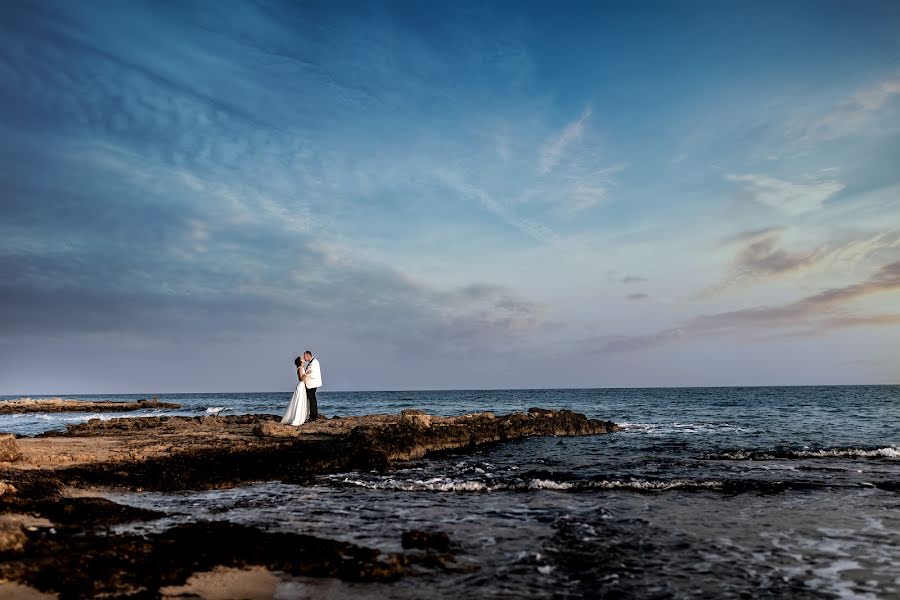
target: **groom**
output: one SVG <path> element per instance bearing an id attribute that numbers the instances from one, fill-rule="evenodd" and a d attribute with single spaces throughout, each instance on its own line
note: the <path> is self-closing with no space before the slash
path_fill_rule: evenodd
<path id="1" fill-rule="evenodd" d="M 303 353 L 303 359 L 307 361 L 306 368 L 305 366 L 307 395 L 309 406 L 309 421 L 317 420 L 318 414 L 316 395 L 317 388 L 322 387 L 322 380 L 319 362 L 313 355 L 311 351 L 308 350 Z"/>

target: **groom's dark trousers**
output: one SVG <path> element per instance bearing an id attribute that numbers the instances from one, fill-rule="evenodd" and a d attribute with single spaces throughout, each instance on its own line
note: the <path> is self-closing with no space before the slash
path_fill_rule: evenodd
<path id="1" fill-rule="evenodd" d="M 317 419 L 318 415 L 318 410 L 317 405 L 316 394 L 317 388 L 307 388 L 307 396 L 309 404 L 309 420 L 313 420 Z"/>

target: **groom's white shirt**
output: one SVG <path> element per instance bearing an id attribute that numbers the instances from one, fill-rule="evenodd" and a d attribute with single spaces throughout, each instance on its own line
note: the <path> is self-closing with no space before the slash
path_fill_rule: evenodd
<path id="1" fill-rule="evenodd" d="M 306 368 L 306 374 L 307 376 L 305 382 L 307 388 L 317 388 L 322 386 L 322 380 L 319 362 L 315 357 L 308 364 Z"/>

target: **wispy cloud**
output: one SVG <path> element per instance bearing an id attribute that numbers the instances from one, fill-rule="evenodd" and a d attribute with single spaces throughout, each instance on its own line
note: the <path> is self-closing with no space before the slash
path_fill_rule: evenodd
<path id="1" fill-rule="evenodd" d="M 834 329 L 891 324 L 900 321 L 900 313 L 869 315 L 848 314 L 846 308 L 849 303 L 873 294 L 900 290 L 900 260 L 879 268 L 870 278 L 855 284 L 829 289 L 787 304 L 754 307 L 694 317 L 674 327 L 649 334 L 632 336 L 604 337 L 594 341 L 600 343 L 600 351 L 607 352 L 629 351 L 653 347 L 676 340 L 691 339 L 740 333 L 758 336 L 762 334 L 779 335 L 791 335 L 799 331 L 804 335 L 818 335 Z"/>
<path id="2" fill-rule="evenodd" d="M 782 227 L 772 227 L 739 233 L 723 240 L 722 245 L 728 248 L 736 247 L 735 254 L 724 281 L 708 289 L 703 295 L 719 292 L 732 286 L 787 276 L 812 268 L 825 269 L 837 267 L 842 269 L 856 268 L 874 257 L 889 258 L 896 255 L 896 249 L 900 247 L 900 230 L 892 230 L 872 234 L 858 235 L 850 239 L 822 242 L 807 250 L 794 250 L 786 248 L 783 241 L 787 230 Z"/>
<path id="3" fill-rule="evenodd" d="M 732 264 L 732 279 L 739 279 L 749 278 L 753 279 L 789 273 L 814 265 L 821 253 L 817 251 L 804 252 L 787 250 L 780 246 L 784 232 L 784 228 L 770 228 L 741 234 L 728 240 L 730 242 L 738 242 L 740 246 Z"/>
<path id="4" fill-rule="evenodd" d="M 538 173 L 542 175 L 548 174 L 558 165 L 566 150 L 583 136 L 587 124 L 592 114 L 592 108 L 588 106 L 577 120 L 570 122 L 557 134 L 548 140 L 540 149 L 538 161 Z"/>
<path id="5" fill-rule="evenodd" d="M 837 181 L 831 180 L 816 180 L 798 183 L 791 182 L 760 174 L 729 174 L 725 178 L 730 181 L 742 184 L 744 191 L 755 201 L 779 211 L 789 216 L 794 216 L 813 211 L 819 209 L 831 196 L 844 189 L 845 185 Z"/>
<path id="6" fill-rule="evenodd" d="M 494 215 L 504 223 L 512 227 L 533 239 L 542 243 L 563 247 L 570 244 L 545 224 L 535 220 L 517 216 L 512 208 L 506 203 L 500 201 L 484 190 L 463 180 L 460 175 L 444 171 L 436 171 L 433 175 L 457 194 L 475 202 L 486 211 Z"/>
<path id="7" fill-rule="evenodd" d="M 900 94 L 900 79 L 889 79 L 879 81 L 855 93 L 847 100 L 836 107 L 814 124 L 809 133 L 811 137 L 831 139 L 856 131 L 868 124 L 875 115 L 886 108 L 891 101 Z"/>

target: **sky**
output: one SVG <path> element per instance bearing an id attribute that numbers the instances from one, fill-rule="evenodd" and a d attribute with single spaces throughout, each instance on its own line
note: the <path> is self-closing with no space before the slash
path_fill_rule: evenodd
<path id="1" fill-rule="evenodd" d="M 310 348 L 320 358 L 326 390 L 459 389 L 900 383 L 900 2 L 267 2 L 82 2 L 7 1 L 0 30 L 0 395 L 290 390 L 295 383 L 293 357 Z"/>

